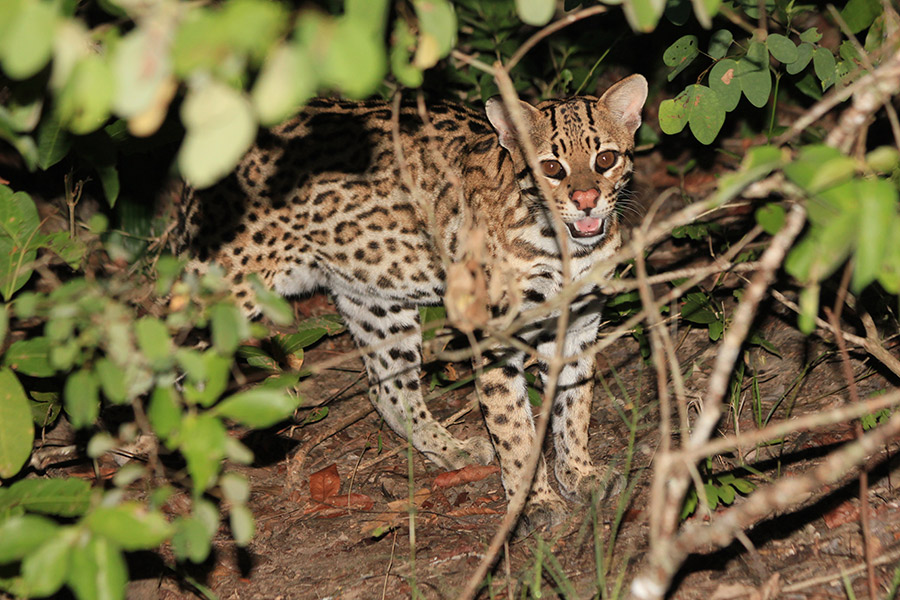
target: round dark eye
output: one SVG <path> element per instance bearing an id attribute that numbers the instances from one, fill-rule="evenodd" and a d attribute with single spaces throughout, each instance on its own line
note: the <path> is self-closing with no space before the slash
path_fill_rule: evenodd
<path id="1" fill-rule="evenodd" d="M 598 172 L 611 168 L 616 162 L 618 157 L 618 153 L 612 150 L 608 150 L 598 154 L 595 161 L 595 168 Z"/>
<path id="2" fill-rule="evenodd" d="M 541 163 L 542 171 L 546 176 L 557 179 L 562 179 L 565 175 L 565 170 L 559 161 L 550 159 L 552 160 L 546 160 Z"/>

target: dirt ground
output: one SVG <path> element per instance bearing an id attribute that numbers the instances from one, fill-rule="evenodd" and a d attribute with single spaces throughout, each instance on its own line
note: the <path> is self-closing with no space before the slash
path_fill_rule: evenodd
<path id="1" fill-rule="evenodd" d="M 233 431 L 256 452 L 257 461 L 251 466 L 228 465 L 249 477 L 253 490 L 249 505 L 257 519 L 257 535 L 246 549 L 236 548 L 224 524 L 216 538 L 214 555 L 204 564 L 175 572 L 170 552 L 132 554 L 129 599 L 201 597 L 204 585 L 222 599 L 348 599 L 455 598 L 477 566 L 507 507 L 498 468 L 469 473 L 471 481 L 454 481 L 412 452 L 412 478 L 406 443 L 383 425 L 367 399 L 367 384 L 361 360 L 354 358 L 304 381 L 299 421 L 325 404 L 329 416 L 308 425 L 252 433 Z M 633 337 L 625 337 L 597 356 L 598 377 L 591 421 L 591 449 L 595 463 L 624 465 L 629 455 L 630 419 L 638 418 L 628 478 L 635 486 L 618 519 L 616 496 L 594 506 L 571 504 L 571 519 L 552 530 L 540 530 L 512 543 L 496 564 L 479 598 L 513 598 L 598 597 L 605 580 L 604 598 L 613 598 L 618 584 L 624 591 L 643 563 L 648 547 L 648 505 L 652 463 L 659 441 L 655 373 Z M 679 573 L 670 596 L 679 599 L 727 600 L 732 598 L 847 599 L 850 584 L 858 597 L 866 597 L 857 482 L 852 478 L 846 486 L 821 491 L 799 510 L 776 516 L 748 531 L 744 542 L 692 556 Z M 746 373 L 740 390 L 738 427 L 749 432 L 771 411 L 772 420 L 812 413 L 850 402 L 836 347 L 828 340 L 801 335 L 791 312 L 770 298 L 763 304 L 755 329 L 778 353 L 756 346 L 742 356 Z M 900 563 L 900 470 L 896 442 L 884 450 L 870 476 L 868 498 L 879 585 L 883 595 Z M 773 479 L 804 472 L 820 463 L 829 451 L 855 436 L 852 423 L 789 435 L 780 443 L 741 450 L 754 472 L 739 475 L 758 487 Z M 669 322 L 688 388 L 692 419 L 697 415 L 717 351 L 705 328 L 691 327 L 674 319 Z M 463 412 L 451 429 L 459 437 L 485 434 L 479 409 L 465 411 L 474 391 L 471 383 L 429 402 L 432 410 L 441 419 Z M 898 383 L 863 354 L 852 355 L 861 397 L 891 388 Z M 354 343 L 346 333 L 322 340 L 305 354 L 307 366 L 352 352 Z M 675 243 L 655 250 L 649 262 L 659 268 L 692 263 L 697 246 Z M 638 198 L 651 199 L 664 187 L 680 184 L 647 158 Z M 737 453 L 710 461 L 706 473 L 722 474 L 741 466 Z M 706 172 L 685 179 L 688 193 L 702 195 L 715 181 Z M 301 300 L 299 309 L 314 314 L 332 310 L 323 295 Z M 176 495 L 166 507 L 174 516 L 189 511 L 188 495 Z M 412 486 L 418 508 L 412 531 L 407 506 Z M 720 423 L 721 434 L 735 432 L 733 410 Z M 743 288 L 743 282 L 732 277 L 722 287 Z M 453 365 L 457 377 L 468 376 L 468 366 Z M 604 574 L 598 575 L 598 555 L 603 556 Z"/>
<path id="2" fill-rule="evenodd" d="M 239 468 L 250 477 L 254 490 L 250 504 L 258 519 L 258 534 L 248 548 L 238 551 L 222 529 L 214 557 L 190 576 L 210 587 L 220 598 L 356 599 L 413 597 L 413 587 L 425 598 L 454 598 L 477 565 L 506 508 L 498 472 L 477 481 L 443 488 L 435 484 L 440 473 L 417 453 L 413 455 L 414 490 L 428 490 L 416 517 L 414 549 L 405 512 L 395 519 L 395 528 L 376 539 L 369 534 L 373 525 L 410 493 L 405 443 L 382 425 L 374 412 L 338 431 L 308 451 L 296 485 L 289 484 L 298 456 L 342 418 L 368 409 L 361 361 L 354 360 L 307 383 L 307 399 L 328 399 L 331 412 L 327 419 L 292 431 L 268 432 L 246 439 L 263 459 L 251 468 Z M 748 533 L 753 552 L 738 544 L 692 558 L 680 574 L 671 598 L 847 598 L 840 575 L 843 571 L 863 598 L 862 546 L 856 485 L 851 484 L 828 492 L 805 509 L 771 519 Z M 640 357 L 638 344 L 629 338 L 599 357 L 602 375 L 615 391 L 610 395 L 599 384 L 591 422 L 593 459 L 599 463 L 624 462 L 630 430 L 620 415 L 636 409 L 641 413 L 630 476 L 638 481 L 613 547 L 608 579 L 610 590 L 621 576 L 626 584 L 634 575 L 647 548 L 647 513 L 650 466 L 658 441 L 653 373 Z M 507 597 L 507 584 L 517 599 L 534 583 L 540 534 L 544 559 L 563 572 L 580 599 L 597 595 L 595 535 L 605 552 L 616 512 L 613 501 L 600 502 L 595 530 L 589 506 L 572 505 L 571 520 L 552 531 L 540 531 L 509 545 L 509 564 L 502 557 L 493 574 L 493 589 L 482 597 Z M 754 351 L 764 411 L 790 391 L 805 364 L 831 347 L 797 333 L 790 316 L 771 306 L 762 330 L 783 356 Z M 765 478 L 802 472 L 817 464 L 829 450 L 854 436 L 851 425 L 839 425 L 821 432 L 789 435 L 784 444 L 746 451 L 747 458 L 762 474 L 747 478 L 761 485 Z M 890 581 L 900 547 L 900 463 L 895 457 L 871 473 L 869 501 L 878 556 L 895 556 L 876 570 L 882 582 Z M 799 384 L 792 414 L 806 414 L 846 402 L 846 387 L 834 353 L 820 362 Z M 684 364 L 694 364 L 689 383 L 693 397 L 702 392 L 715 350 L 704 330 L 686 331 L 680 351 Z M 321 508 L 310 497 L 310 475 L 336 464 L 341 495 L 353 494 L 355 508 Z M 180 598 L 192 593 L 183 576 L 156 576 L 133 583 L 132 598 Z M 863 394 L 883 389 L 890 384 L 863 359 L 854 365 Z M 343 334 L 319 345 L 306 359 L 312 361 L 352 350 L 352 341 Z M 431 404 L 439 416 L 447 417 L 466 405 L 471 386 Z M 478 411 L 470 411 L 453 430 L 461 437 L 478 434 L 483 426 Z M 554 598 L 558 584 L 544 567 L 544 597 Z M 740 425 L 747 430 L 755 427 L 751 410 L 744 408 Z M 763 595 L 775 577 L 782 592 L 774 596 Z M 359 497 L 371 498 L 371 508 L 360 504 Z M 730 469 L 723 460 L 715 471 Z M 722 430 L 733 430 L 733 424 L 723 423 Z"/>

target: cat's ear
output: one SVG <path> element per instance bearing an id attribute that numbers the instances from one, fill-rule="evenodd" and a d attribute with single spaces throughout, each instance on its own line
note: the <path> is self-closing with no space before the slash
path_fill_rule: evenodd
<path id="1" fill-rule="evenodd" d="M 502 100 L 498 95 L 487 100 L 485 109 L 488 119 L 498 134 L 501 146 L 511 151 L 516 147 L 517 131 L 511 116 Z M 529 129 L 533 129 L 541 116 L 540 111 L 525 101 L 520 100 L 519 103 L 524 117 Z"/>
<path id="2" fill-rule="evenodd" d="M 616 119 L 621 122 L 632 135 L 641 124 L 641 113 L 648 94 L 648 85 L 646 79 L 641 74 L 635 74 L 621 80 L 608 89 L 599 100 L 600 105 L 614 114 Z"/>

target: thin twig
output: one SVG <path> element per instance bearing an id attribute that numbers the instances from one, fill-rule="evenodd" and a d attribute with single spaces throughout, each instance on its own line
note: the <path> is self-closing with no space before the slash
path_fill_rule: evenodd
<path id="1" fill-rule="evenodd" d="M 549 24 L 534 34 L 519 47 L 509 60 L 505 66 L 507 71 L 511 71 L 520 61 L 538 42 L 552 34 L 576 22 L 586 18 L 607 12 L 607 7 L 598 5 L 577 11 Z"/>

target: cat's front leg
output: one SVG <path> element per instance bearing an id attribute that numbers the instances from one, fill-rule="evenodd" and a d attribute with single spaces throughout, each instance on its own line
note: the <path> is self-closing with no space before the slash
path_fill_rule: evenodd
<path id="1" fill-rule="evenodd" d="M 555 474 L 564 494 L 571 498 L 588 499 L 597 490 L 602 495 L 618 491 L 622 484 L 621 476 L 613 469 L 593 466 L 588 449 L 591 406 L 593 398 L 595 359 L 589 350 L 596 340 L 601 318 L 600 312 L 601 302 L 595 298 L 572 305 L 571 320 L 566 335 L 563 355 L 568 360 L 559 372 L 553 404 L 552 425 L 556 453 Z M 538 345 L 538 354 L 543 357 L 553 357 L 556 351 L 556 341 L 552 340 Z M 538 362 L 545 392 L 548 386 L 549 365 L 545 362 Z"/>
<path id="2" fill-rule="evenodd" d="M 565 502 L 550 486 L 545 462 L 542 455 L 532 480 L 523 481 L 529 456 L 536 441 L 532 411 L 528 400 L 526 382 L 522 368 L 523 355 L 517 352 L 503 357 L 486 352 L 484 363 L 486 367 L 491 363 L 502 362 L 503 366 L 491 368 L 481 375 L 480 380 L 482 412 L 501 465 L 503 483 L 508 499 L 523 485 L 531 486 L 524 513 L 528 528 L 560 522 L 567 512 Z"/>

